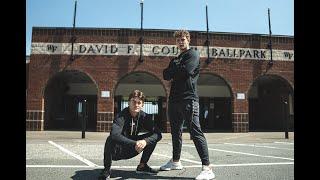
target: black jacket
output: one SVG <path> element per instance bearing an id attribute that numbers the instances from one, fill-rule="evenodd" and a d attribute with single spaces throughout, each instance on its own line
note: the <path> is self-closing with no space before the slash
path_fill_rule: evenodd
<path id="1" fill-rule="evenodd" d="M 111 130 L 110 135 L 112 139 L 113 140 L 121 144 L 134 145 L 139 138 L 138 134 L 142 131 L 145 132 L 150 133 L 149 137 L 145 138 L 147 144 L 153 144 L 160 140 L 162 137 L 161 133 L 159 129 L 154 123 L 154 121 L 152 121 L 151 115 L 146 114 L 145 112 L 141 111 L 138 115 L 137 121 L 134 121 L 129 111 L 129 107 L 127 107 L 120 112 L 114 120 L 112 125 L 112 129 Z M 132 126 L 132 121 L 134 122 L 133 124 Z"/>
<path id="2" fill-rule="evenodd" d="M 190 49 L 181 53 L 178 57 L 171 60 L 168 67 L 163 71 L 163 78 L 168 81 L 172 79 L 169 100 L 171 102 L 176 102 L 188 99 L 190 99 L 198 101 L 197 86 L 197 81 L 199 76 L 200 68 L 199 53 L 192 49 Z"/>

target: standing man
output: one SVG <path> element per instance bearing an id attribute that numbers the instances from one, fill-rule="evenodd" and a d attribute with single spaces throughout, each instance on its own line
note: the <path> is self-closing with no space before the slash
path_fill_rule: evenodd
<path id="1" fill-rule="evenodd" d="M 164 165 L 160 167 L 160 170 L 179 170 L 183 168 L 180 160 L 182 144 L 182 133 L 184 121 L 186 121 L 190 134 L 202 163 L 202 171 L 195 179 L 213 179 L 215 176 L 210 165 L 207 143 L 200 126 L 199 117 L 199 98 L 197 92 L 197 82 L 199 75 L 200 67 L 199 54 L 197 51 L 190 49 L 189 42 L 190 44 L 190 35 L 188 31 L 184 30 L 179 30 L 174 33 L 174 37 L 176 38 L 176 44 L 181 52 L 178 57 L 172 59 L 167 68 L 163 72 L 163 78 L 166 80 L 171 81 L 171 85 L 168 108 L 168 111 L 171 129 L 173 152 L 173 156 L 171 160 Z"/>
<path id="2" fill-rule="evenodd" d="M 155 125 L 151 117 L 142 111 L 145 99 L 144 93 L 138 90 L 134 90 L 129 96 L 129 106 L 121 111 L 117 116 L 113 122 L 111 131 L 109 136 L 106 140 L 104 150 L 104 169 L 101 174 L 100 178 L 105 179 L 110 178 L 110 171 L 112 160 L 118 160 L 129 159 L 136 156 L 143 151 L 143 153 L 139 164 L 136 169 L 136 173 L 149 174 L 153 175 L 157 173 L 157 171 L 148 166 L 147 163 L 150 157 L 156 146 L 157 142 L 161 140 L 162 136 L 160 131 Z M 138 135 L 141 130 L 147 133 L 140 135 Z"/>

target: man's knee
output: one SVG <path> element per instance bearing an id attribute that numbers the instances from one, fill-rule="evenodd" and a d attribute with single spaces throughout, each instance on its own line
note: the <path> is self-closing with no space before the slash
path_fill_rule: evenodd
<path id="1" fill-rule="evenodd" d="M 173 138 L 182 138 L 182 130 L 178 129 L 176 130 L 171 130 L 171 134 Z"/>
<path id="2" fill-rule="evenodd" d="M 162 134 L 160 132 L 157 140 L 156 143 L 160 141 L 162 138 Z"/>
<path id="3" fill-rule="evenodd" d="M 197 139 L 205 137 L 204 136 L 203 131 L 202 133 L 201 128 L 192 128 L 190 131 L 190 135 L 192 139 Z"/>
<path id="4" fill-rule="evenodd" d="M 111 142 L 112 141 L 112 137 L 110 136 L 108 136 L 106 140 L 106 142 Z"/>
<path id="5" fill-rule="evenodd" d="M 111 146 L 112 142 L 112 140 L 111 136 L 108 136 L 105 142 L 105 148 L 109 146 Z"/>
<path id="6" fill-rule="evenodd" d="M 162 139 L 162 135 L 163 134 L 159 133 L 157 138 L 154 142 L 150 143 L 147 143 L 146 147 L 147 146 L 151 146 L 149 147 L 156 146 L 156 144 Z"/>

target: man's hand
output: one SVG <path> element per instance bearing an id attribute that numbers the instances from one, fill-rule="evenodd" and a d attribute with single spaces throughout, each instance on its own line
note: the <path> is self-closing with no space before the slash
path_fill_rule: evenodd
<path id="1" fill-rule="evenodd" d="M 179 68 L 181 63 L 180 59 L 176 58 L 174 58 L 173 61 L 174 65 L 178 68 Z"/>
<path id="2" fill-rule="evenodd" d="M 171 59 L 171 60 L 169 64 L 169 68 L 172 70 L 173 70 L 177 69 L 177 65 L 176 60 L 177 62 L 176 58 L 175 58 Z"/>
<path id="3" fill-rule="evenodd" d="M 171 66 L 175 66 L 175 68 L 179 68 L 182 64 L 181 61 L 182 60 L 176 57 L 172 59 L 171 60 L 170 62 Z"/>
<path id="4" fill-rule="evenodd" d="M 140 140 L 136 141 L 136 143 L 135 148 L 138 153 L 142 152 L 142 151 L 145 147 L 147 143 L 145 140 Z"/>

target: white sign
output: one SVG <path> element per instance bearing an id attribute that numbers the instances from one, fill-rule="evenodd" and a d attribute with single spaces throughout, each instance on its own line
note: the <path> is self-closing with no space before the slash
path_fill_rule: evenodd
<path id="1" fill-rule="evenodd" d="M 115 44 L 105 43 L 75 43 L 73 55 L 110 55 L 114 56 L 118 55 L 129 56 L 136 56 L 140 55 L 140 44 L 121 44 L 113 43 Z M 270 50 L 268 49 L 239 48 L 237 47 L 223 47 L 209 46 L 209 56 L 212 58 L 244 59 L 257 60 L 270 60 Z M 71 55 L 71 43 L 51 43 L 33 42 L 31 46 L 31 54 L 62 54 Z M 143 44 L 143 56 L 176 56 L 179 54 L 179 50 L 176 45 L 152 44 Z M 284 61 L 294 61 L 294 50 L 280 50 L 272 49 L 273 60 Z M 190 46 L 194 49 L 200 53 L 200 57 L 207 57 L 207 46 Z"/>
<path id="2" fill-rule="evenodd" d="M 101 97 L 110 97 L 110 91 L 101 91 Z"/>
<path id="3" fill-rule="evenodd" d="M 237 99 L 245 99 L 245 93 L 237 93 Z"/>

